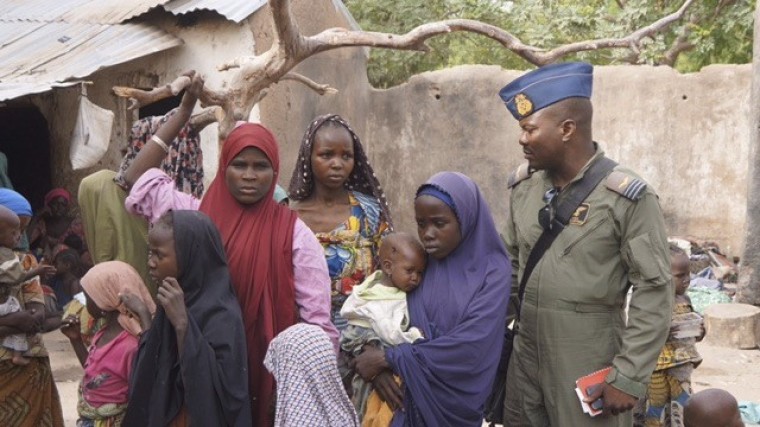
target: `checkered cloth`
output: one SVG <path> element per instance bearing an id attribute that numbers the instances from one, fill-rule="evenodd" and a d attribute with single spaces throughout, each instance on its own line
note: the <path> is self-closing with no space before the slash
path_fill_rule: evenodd
<path id="1" fill-rule="evenodd" d="M 276 410 L 274 426 L 325 426 L 336 427 L 359 426 L 357 415 L 342 384 L 338 370 L 336 355 L 330 339 L 322 329 L 316 326 L 307 324 L 297 324 L 288 328 L 275 337 L 271 342 L 263 364 L 273 375 L 276 381 Z"/>

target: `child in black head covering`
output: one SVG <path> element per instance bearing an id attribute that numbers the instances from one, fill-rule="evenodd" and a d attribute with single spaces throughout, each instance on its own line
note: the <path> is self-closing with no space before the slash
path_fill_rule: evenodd
<path id="1" fill-rule="evenodd" d="M 241 311 L 233 290 L 219 231 L 205 214 L 195 211 L 174 211 L 163 215 L 149 233 L 150 256 L 149 261 L 150 274 L 159 284 L 157 298 L 160 308 L 141 341 L 133 376 L 130 403 L 123 426 L 165 426 L 175 422 L 201 426 L 250 426 L 252 422 L 248 387 L 247 358 Z M 127 295 L 124 303 L 147 324 L 151 320 L 138 304 L 132 305 Z"/>

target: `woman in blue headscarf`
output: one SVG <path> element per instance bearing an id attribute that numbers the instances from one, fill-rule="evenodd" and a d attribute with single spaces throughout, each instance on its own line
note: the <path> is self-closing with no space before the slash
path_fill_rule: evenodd
<path id="1" fill-rule="evenodd" d="M 411 325 L 421 329 L 426 339 L 385 350 L 367 348 L 356 360 L 356 370 L 365 380 L 372 381 L 376 389 L 393 405 L 403 404 L 404 411 L 395 410 L 392 426 L 481 426 L 485 402 L 491 389 L 501 352 L 510 284 L 511 268 L 507 253 L 494 224 L 488 205 L 474 182 L 463 174 L 443 172 L 435 175 L 418 189 L 415 201 L 415 214 L 419 236 L 429 256 L 428 265 L 419 288 L 407 296 Z M 391 372 L 400 376 L 403 383 L 403 400 L 391 377 Z"/>

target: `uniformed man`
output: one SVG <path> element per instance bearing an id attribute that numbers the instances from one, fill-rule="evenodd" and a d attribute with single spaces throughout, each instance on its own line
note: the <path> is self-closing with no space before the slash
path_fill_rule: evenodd
<path id="1" fill-rule="evenodd" d="M 669 258 L 663 217 L 656 193 L 634 172 L 617 165 L 594 186 L 534 268 L 526 284 L 517 334 L 507 376 L 505 407 L 505 427 L 530 426 L 632 426 L 631 412 L 636 400 L 644 396 L 649 379 L 668 332 L 673 294 L 670 282 Z M 592 105 L 590 101 L 594 67 L 585 63 L 565 63 L 545 66 L 516 79 L 499 92 L 512 116 L 518 120 L 522 131 L 519 139 L 527 164 L 520 166 L 510 178 L 510 213 L 505 238 L 513 264 L 513 296 L 525 269 L 528 257 L 540 236 L 552 221 L 551 215 L 567 194 L 582 183 L 587 172 L 604 157 L 602 149 L 592 138 Z M 602 396 L 604 414 L 593 418 L 584 413 L 575 388 L 576 379 L 607 367 L 613 368 L 590 400 Z M 624 308 L 629 288 L 633 290 L 626 323 Z"/>

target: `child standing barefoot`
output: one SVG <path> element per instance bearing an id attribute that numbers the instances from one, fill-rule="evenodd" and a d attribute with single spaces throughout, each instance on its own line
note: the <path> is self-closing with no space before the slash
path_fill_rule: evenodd
<path id="1" fill-rule="evenodd" d="M 90 348 L 86 349 L 81 337 L 79 321 L 76 316 L 67 317 L 61 330 L 69 339 L 84 369 L 84 375 L 79 388 L 78 412 L 80 417 L 77 427 L 105 427 L 118 426 L 123 418 L 128 402 L 129 381 L 133 362 L 138 346 L 138 337 L 142 330 L 140 323 L 129 314 L 121 303 L 119 295 L 127 292 L 139 299 L 149 312 L 155 312 L 155 306 L 137 271 L 123 261 L 112 261 L 97 264 L 80 280 L 87 299 L 86 310 L 95 318 L 105 318 L 105 325 L 93 338 Z"/>
<path id="2" fill-rule="evenodd" d="M 127 427 L 204 426 L 248 426 L 252 425 L 248 385 L 247 358 L 242 316 L 232 285 L 219 232 L 209 218 L 201 212 L 177 210 L 166 213 L 155 223 L 148 236 L 150 254 L 148 263 L 151 275 L 159 285 L 156 298 L 161 307 L 152 322 L 143 308 L 127 295 L 122 298 L 131 311 L 137 314 L 148 329 L 142 338 L 133 376 L 134 384 L 130 394 L 130 404 L 123 425 Z"/>
<path id="3" fill-rule="evenodd" d="M 689 298 L 685 293 L 690 283 L 689 258 L 683 250 L 671 244 L 670 250 L 672 278 L 675 296 L 671 329 L 668 339 L 659 357 L 644 399 L 638 401 L 634 414 L 634 426 L 639 427 L 648 427 L 683 426 L 683 408 L 692 393 L 691 378 L 693 370 L 703 361 L 694 344 L 703 338 L 704 330 L 701 319 L 694 311 Z M 698 325 L 693 327 L 695 320 Z"/>

